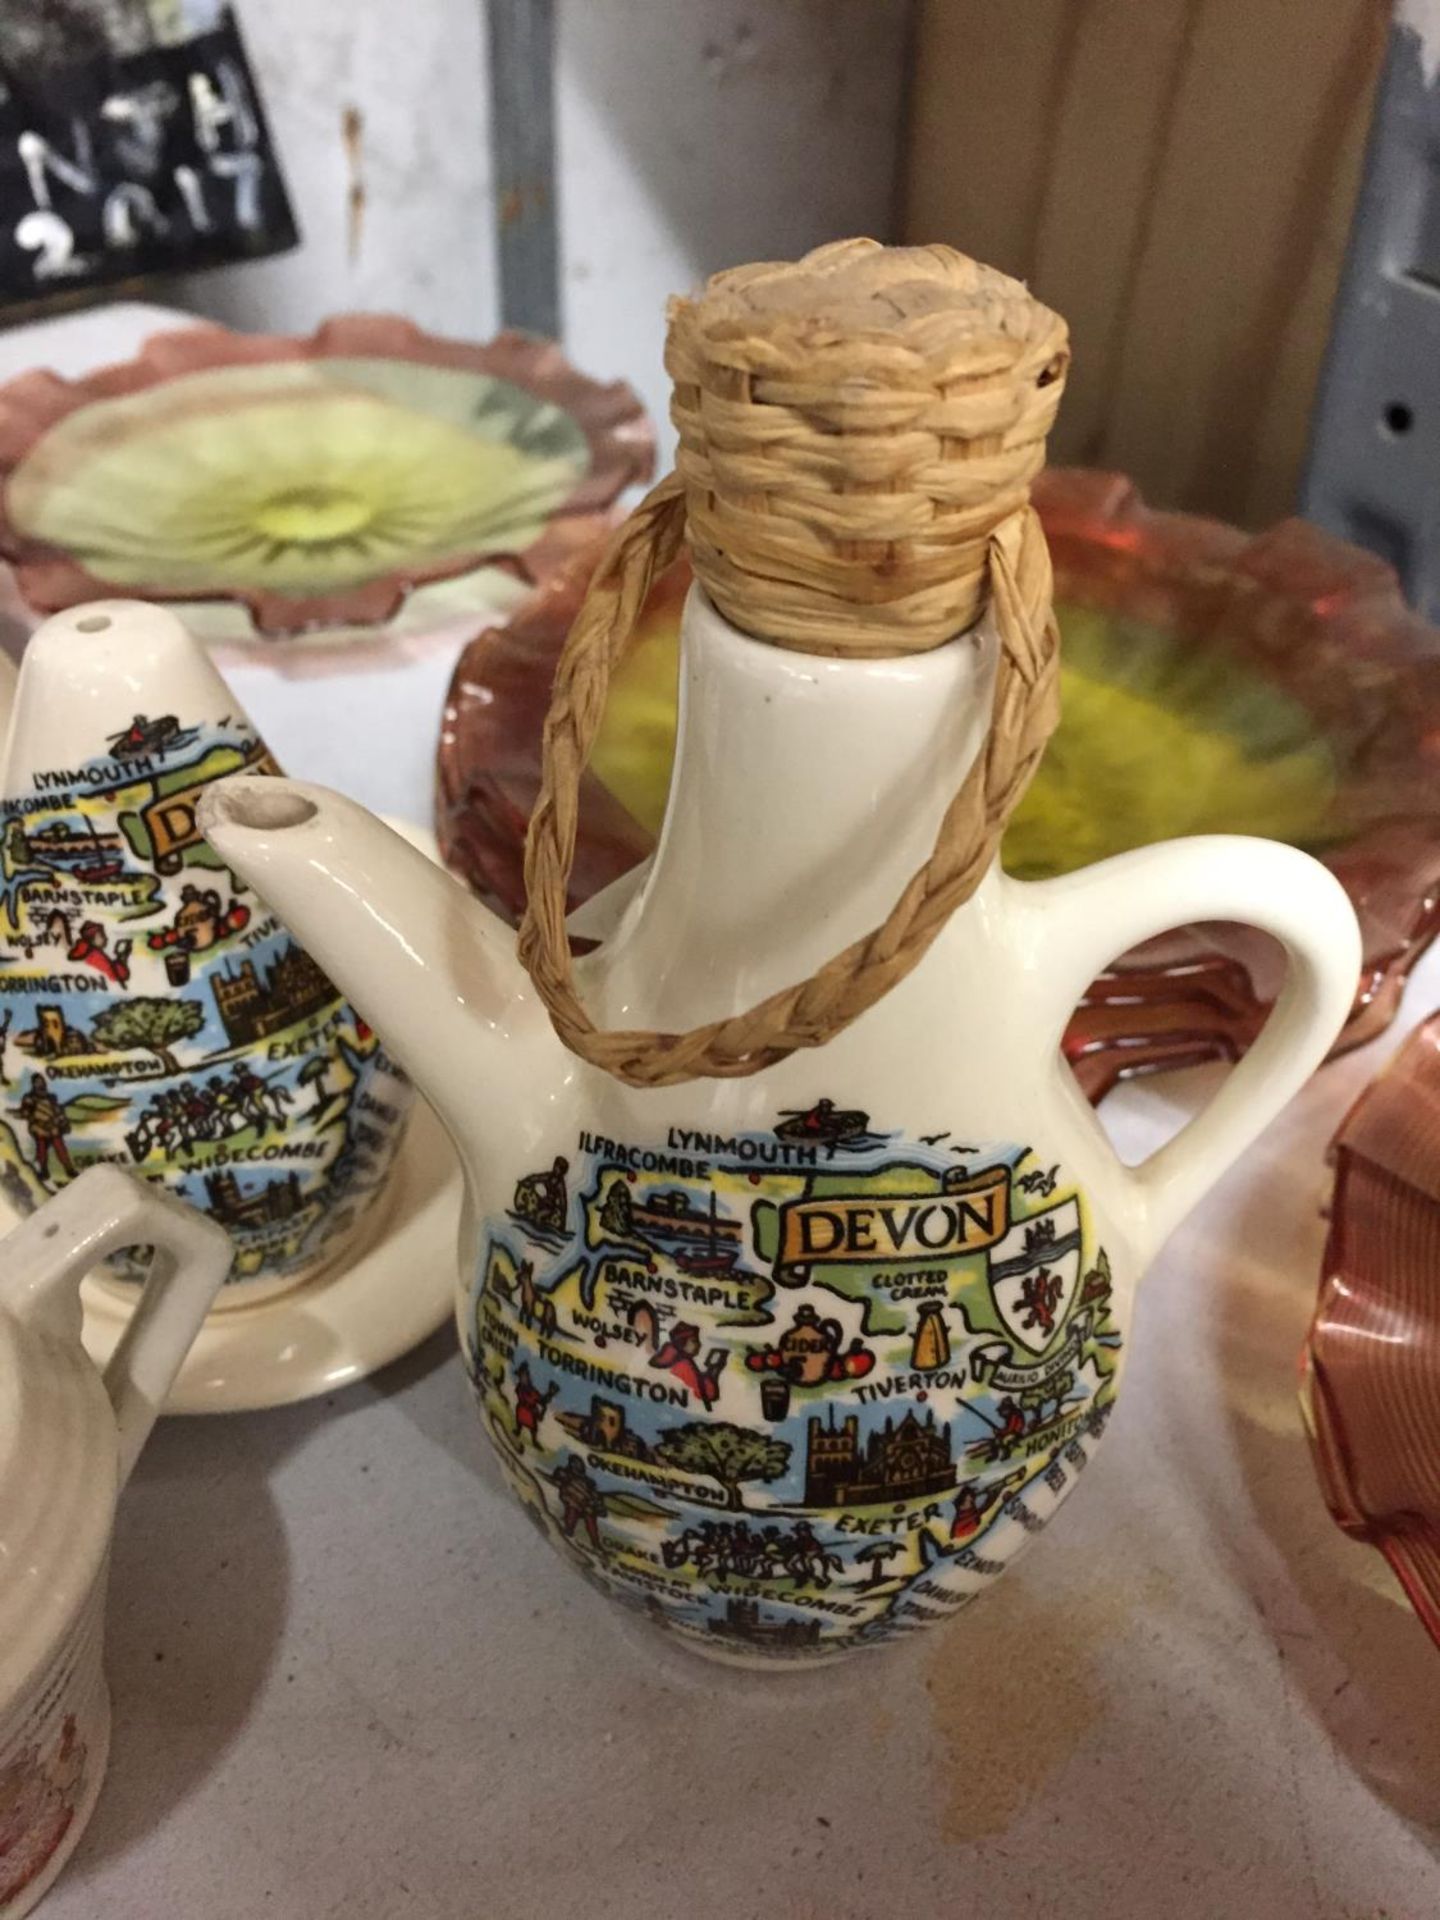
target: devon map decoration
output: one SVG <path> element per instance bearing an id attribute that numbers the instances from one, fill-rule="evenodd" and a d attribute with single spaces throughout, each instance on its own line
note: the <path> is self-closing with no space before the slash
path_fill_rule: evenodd
<path id="1" fill-rule="evenodd" d="M 509 1480 L 534 1517 L 603 1589 L 713 1652 L 819 1658 L 888 1640 L 966 1603 L 1043 1526 L 1086 1462 L 1112 1400 L 1120 1350 L 1107 1252 L 1096 1243 L 1086 1198 L 1058 1165 L 1024 1143 L 961 1144 L 946 1134 L 911 1140 L 827 1099 L 803 1113 L 777 1114 L 773 1131 L 721 1137 L 673 1126 L 664 1141 L 616 1141 L 581 1130 L 570 1151 L 519 1179 L 510 1210 L 489 1224 L 466 1316 L 467 1362 Z"/>
<path id="2" fill-rule="evenodd" d="M 37 771 L 0 803 L 0 1182 L 12 1203 L 27 1212 L 96 1161 L 115 1161 L 169 1187 L 225 1226 L 237 1246 L 232 1281 L 274 1283 L 310 1271 L 338 1246 L 384 1183 L 412 1096 L 372 1033 L 284 928 L 226 872 L 198 832 L 194 810 L 203 785 L 231 773 L 278 771 L 243 714 L 192 723 L 177 715 L 138 713 L 74 766 Z"/>

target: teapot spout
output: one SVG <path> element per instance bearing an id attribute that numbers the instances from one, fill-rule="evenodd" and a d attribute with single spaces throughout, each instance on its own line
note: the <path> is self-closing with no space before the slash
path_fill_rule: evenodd
<path id="1" fill-rule="evenodd" d="M 514 934 L 454 880 L 365 809 L 325 788 L 284 779 L 241 775 L 210 784 L 199 803 L 198 825 L 214 850 L 295 935 L 419 1086 L 466 1158 L 474 1151 L 485 1111 L 491 1056 L 502 1046 L 528 985 L 515 953 Z"/>

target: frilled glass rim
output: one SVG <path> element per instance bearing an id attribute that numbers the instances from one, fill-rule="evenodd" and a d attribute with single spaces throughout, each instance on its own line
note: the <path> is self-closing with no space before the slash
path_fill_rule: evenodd
<path id="1" fill-rule="evenodd" d="M 530 527 L 515 551 L 478 548 L 401 566 L 323 592 L 284 592 L 259 580 L 253 588 L 225 584 L 211 597 L 244 604 L 261 633 L 276 638 L 318 627 L 379 625 L 393 616 L 416 585 L 469 572 L 485 561 L 498 562 L 531 586 L 542 584 L 569 546 L 550 537 L 561 522 L 606 512 L 625 488 L 649 478 L 654 458 L 653 434 L 638 398 L 624 382 L 599 384 L 574 369 L 555 343 L 508 331 L 483 344 L 442 339 L 394 316 L 356 314 L 329 319 L 309 337 L 252 335 L 208 325 L 157 334 L 130 360 L 70 381 L 47 371 L 30 372 L 0 388 L 0 552 L 11 561 L 27 605 L 46 613 L 119 592 L 148 599 L 194 601 L 198 596 L 194 580 L 115 580 L 92 570 L 75 552 L 32 536 L 14 514 L 10 481 L 56 428 L 94 404 L 139 395 L 192 375 L 230 368 L 261 368 L 289 363 L 355 359 L 387 360 L 492 377 L 567 415 L 584 437 L 589 467 L 550 512 L 537 539 Z"/>

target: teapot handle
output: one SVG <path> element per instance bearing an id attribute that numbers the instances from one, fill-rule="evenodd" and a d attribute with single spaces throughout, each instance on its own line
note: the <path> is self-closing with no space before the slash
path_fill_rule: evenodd
<path id="1" fill-rule="evenodd" d="M 129 1247 L 150 1246 L 155 1251 L 137 1306 L 103 1376 L 117 1426 L 120 1486 L 125 1485 L 172 1383 L 231 1264 L 234 1250 L 221 1227 L 175 1198 L 116 1166 L 99 1165 L 89 1168 L 0 1242 L 0 1302 L 21 1321 L 53 1336 L 80 1343 L 83 1320 L 79 1288 L 84 1277 L 109 1254 Z"/>
<path id="2" fill-rule="evenodd" d="M 1288 845 L 1240 836 L 1202 836 L 1138 849 L 1063 877 L 1019 888 L 1028 922 L 1026 937 L 1030 971 L 1049 998 L 1041 1016 L 1048 1043 L 1057 1046 L 1080 995 L 1117 955 L 1151 937 L 1195 921 L 1240 921 L 1276 937 L 1289 961 L 1283 989 L 1259 1036 L 1207 1106 L 1172 1139 L 1135 1168 L 1117 1166 L 1142 1221 L 1147 1262 L 1190 1209 L 1263 1131 L 1326 1056 L 1353 1005 L 1363 954 L 1354 910 L 1338 880 L 1317 861 Z"/>

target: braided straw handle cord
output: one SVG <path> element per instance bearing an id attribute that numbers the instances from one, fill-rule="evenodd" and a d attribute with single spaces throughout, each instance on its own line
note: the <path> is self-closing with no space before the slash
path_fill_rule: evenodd
<path id="1" fill-rule="evenodd" d="M 599 1029 L 578 1000 L 566 927 L 567 889 L 575 852 L 580 779 L 602 721 L 611 674 L 624 656 L 652 580 L 680 553 L 685 527 L 685 495 L 674 474 L 656 487 L 620 530 L 603 559 L 559 661 L 543 741 L 541 790 L 530 823 L 524 864 L 528 901 L 519 934 L 519 955 L 547 1007 L 559 1038 L 577 1055 L 636 1088 L 676 1085 L 701 1077 L 743 1077 L 836 1036 L 912 971 L 953 913 L 973 895 L 996 853 L 1004 830 L 1058 721 L 1058 636 L 1051 609 L 1051 571 L 1047 547 L 1033 508 L 1019 508 L 1018 560 L 1012 566 L 998 528 L 989 545 L 991 599 L 1000 641 L 990 726 L 981 750 L 944 814 L 932 851 L 880 926 L 846 948 L 808 978 L 778 991 L 745 1012 L 682 1033 Z"/>
<path id="2" fill-rule="evenodd" d="M 1016 282 L 945 247 L 893 249 L 859 239 L 821 248 L 797 262 L 752 265 L 716 275 L 697 298 L 671 302 L 666 352 L 679 445 L 676 473 L 651 492 L 609 545 L 560 659 L 544 733 L 541 790 L 529 827 L 519 952 L 562 1040 L 576 1054 L 637 1088 L 748 1075 L 834 1037 L 913 970 L 951 914 L 975 892 L 1058 719 L 1058 651 L 1048 550 L 1028 495 L 1063 388 L 1068 352 L 1065 324 Z M 951 641 L 990 609 L 1001 640 L 989 734 L 944 815 L 932 852 L 880 926 L 802 980 L 744 1012 L 685 1033 L 599 1030 L 577 998 L 565 923 L 580 779 L 601 723 L 611 675 L 626 651 L 653 578 L 678 555 L 687 532 L 697 581 L 733 625 L 785 649 L 865 657 L 921 652 Z"/>

